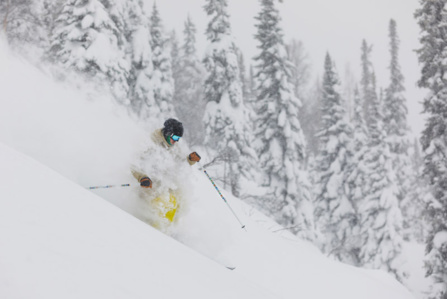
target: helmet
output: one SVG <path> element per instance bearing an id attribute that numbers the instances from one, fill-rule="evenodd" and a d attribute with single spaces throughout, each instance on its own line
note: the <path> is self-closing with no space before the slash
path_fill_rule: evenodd
<path id="1" fill-rule="evenodd" d="M 162 130 L 163 134 L 165 138 L 172 135 L 176 135 L 182 137 L 184 129 L 182 123 L 175 119 L 171 118 L 164 122 L 164 126 Z"/>

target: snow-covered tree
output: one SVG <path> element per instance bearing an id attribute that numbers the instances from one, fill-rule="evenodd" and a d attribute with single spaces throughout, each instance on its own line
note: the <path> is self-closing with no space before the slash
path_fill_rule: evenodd
<path id="1" fill-rule="evenodd" d="M 153 117 L 160 117 L 159 113 L 164 116 L 161 118 L 167 118 L 175 115 L 173 104 L 174 84 L 172 76 L 172 71 L 169 44 L 169 40 L 164 31 L 158 9 L 154 1 L 152 12 L 150 19 L 150 41 L 152 52 L 152 59 L 153 69 L 151 78 L 151 82 L 153 90 L 153 98 L 157 107 L 158 107 L 160 112 L 158 113 L 154 112 Z"/>
<path id="2" fill-rule="evenodd" d="M 159 109 L 156 105 L 154 100 L 153 85 L 151 79 L 153 70 L 152 57 L 152 51 L 150 41 L 149 17 L 145 13 L 141 1 L 125 1 L 128 5 L 125 32 L 126 39 L 128 42 L 128 54 L 131 67 L 128 79 L 129 85 L 129 96 L 130 104 L 129 108 L 139 119 L 144 120 L 159 113 Z M 161 116 L 159 121 L 162 121 Z"/>
<path id="3" fill-rule="evenodd" d="M 358 213 L 360 216 L 361 226 L 361 243 L 359 256 L 361 264 L 366 267 L 376 269 L 383 269 L 394 274 L 398 279 L 402 279 L 406 273 L 402 272 L 399 258 L 402 248 L 402 217 L 397 196 L 397 188 L 395 184 L 395 178 L 388 148 L 385 142 L 385 133 L 383 129 L 383 119 L 381 106 L 377 97 L 372 97 L 369 108 L 370 113 L 369 134 L 368 146 L 363 158 L 366 172 L 364 178 L 364 191 L 363 198 L 358 204 Z"/>
<path id="4" fill-rule="evenodd" d="M 65 67 L 73 69 L 84 74 L 90 78 L 107 82 L 111 91 L 117 100 L 123 104 L 127 104 L 127 96 L 128 88 L 127 79 L 129 68 L 125 55 L 124 42 L 122 38 L 122 33 L 115 22 L 110 15 L 107 7 L 100 0 L 69 0 L 65 4 L 61 13 L 56 21 L 55 29 L 53 33 L 50 52 L 51 57 L 59 64 Z"/>
<path id="5" fill-rule="evenodd" d="M 170 46 L 171 64 L 171 68 L 172 76 L 175 88 L 174 89 L 174 100 L 175 102 L 175 97 L 176 83 L 178 80 L 178 75 L 181 70 L 180 61 L 181 56 L 180 49 L 179 41 L 175 30 L 172 30 L 170 36 L 169 42 Z"/>
<path id="6" fill-rule="evenodd" d="M 430 221 L 429 235 L 426 249 L 427 255 L 426 265 L 427 275 L 433 280 L 433 286 L 428 298 L 433 299 L 443 299 L 447 297 L 447 165 L 447 141 L 446 137 L 447 119 L 447 83 L 445 75 L 447 68 L 447 21 L 446 6 L 447 0 L 420 0 L 421 7 L 416 11 L 415 16 L 421 29 L 420 41 L 423 46 L 417 51 L 422 69 L 421 76 L 418 82 L 419 87 L 428 89 L 429 93 L 423 101 L 424 112 L 426 116 L 426 123 L 421 140 L 424 153 L 424 173 L 432 190 L 433 199 L 428 203 L 427 210 Z"/>
<path id="7" fill-rule="evenodd" d="M 426 217 L 425 203 L 432 200 L 430 190 L 428 187 L 428 183 L 426 179 L 423 175 L 423 169 L 424 167 L 422 154 L 420 148 L 419 141 L 415 140 L 412 147 L 411 162 L 411 169 L 409 181 L 411 188 L 409 188 L 407 195 L 401 203 L 401 208 L 404 219 L 403 225 L 404 237 L 406 240 L 415 241 L 421 244 L 425 242 L 427 235 L 427 231 L 425 223 Z"/>
<path id="8" fill-rule="evenodd" d="M 47 51 L 50 46 L 51 37 L 58 17 L 61 12 L 63 6 L 64 0 L 40 0 L 41 4 L 40 5 L 40 13 L 39 11 L 42 26 L 45 33 L 45 51 Z"/>
<path id="9" fill-rule="evenodd" d="M 249 89 L 249 84 L 248 79 L 246 72 L 245 59 L 243 53 L 240 51 L 238 51 L 238 65 L 240 73 L 240 78 L 242 91 L 244 100 L 250 97 Z"/>
<path id="10" fill-rule="evenodd" d="M 370 55 L 372 50 L 372 46 L 367 44 L 366 40 L 363 39 L 361 49 L 361 67 L 362 71 L 361 80 L 361 95 L 363 98 L 363 106 L 365 122 L 369 130 L 369 128 L 372 121 L 371 107 L 372 103 L 377 98 L 377 94 L 375 88 L 375 83 L 374 72 L 372 64 L 370 60 Z"/>
<path id="11" fill-rule="evenodd" d="M 350 200 L 350 194 L 347 182 L 349 175 L 352 153 L 350 148 L 351 144 L 352 130 L 346 119 L 346 115 L 343 100 L 340 94 L 340 83 L 333 63 L 328 53 L 325 60 L 325 69 L 323 79 L 322 112 L 322 126 L 318 134 L 320 148 L 315 162 L 317 177 L 315 205 L 315 219 L 326 240 L 325 252 L 342 261 L 353 263 L 353 250 L 357 245 L 352 238 L 354 234 L 353 229 L 357 228 L 353 224 L 357 216 L 354 206 Z"/>
<path id="12" fill-rule="evenodd" d="M 30 58 L 35 59 L 42 56 L 44 52 L 44 48 L 48 43 L 48 36 L 43 25 L 42 12 L 42 2 L 34 0 L 2 0 L 0 3 L 0 20 L 1 24 L 0 29 L 0 34 L 4 33 L 8 42 L 12 48 Z"/>
<path id="13" fill-rule="evenodd" d="M 190 144 L 202 144 L 204 136 L 204 128 L 202 120 L 204 115 L 205 101 L 202 88 L 205 69 L 198 57 L 196 47 L 196 27 L 189 15 L 184 24 L 184 38 L 177 64 L 173 73 L 175 81 L 174 106 L 177 115 L 182 121 L 186 130 Z"/>
<path id="14" fill-rule="evenodd" d="M 311 206 L 311 194 L 303 164 L 305 156 L 305 142 L 298 115 L 301 103 L 294 93 L 294 88 L 291 82 L 292 66 L 288 60 L 283 39 L 283 34 L 279 24 L 280 17 L 273 0 L 261 0 L 261 12 L 256 16 L 257 24 L 257 32 L 255 36 L 259 43 L 260 53 L 254 58 L 256 62 L 255 73 L 257 96 L 256 110 L 258 119 L 257 120 L 256 142 L 261 165 L 266 176 L 265 184 L 270 187 L 272 193 L 265 204 L 275 216 L 277 221 L 294 232 L 306 238 L 312 238 L 313 228 L 313 212 Z"/>
<path id="15" fill-rule="evenodd" d="M 352 236 L 353 243 L 351 249 L 351 258 L 350 263 L 357 266 L 361 265 L 360 257 L 361 237 L 360 233 L 361 217 L 358 212 L 360 204 L 361 204 L 367 192 L 366 183 L 368 175 L 365 157 L 368 150 L 368 132 L 364 118 L 363 107 L 363 103 L 358 88 L 354 88 L 353 111 L 353 116 L 352 123 L 353 131 L 352 148 L 353 154 L 350 166 L 352 167 L 349 171 L 348 183 L 347 186 L 350 193 L 349 198 L 356 212 L 351 224 L 353 233 Z"/>
<path id="16" fill-rule="evenodd" d="M 358 81 L 349 63 L 345 65 L 342 83 L 342 93 L 344 100 L 345 98 L 346 105 L 346 109 L 349 121 L 352 121 L 354 117 L 354 109 L 355 104 L 354 103 L 354 99 L 356 91 L 357 88 L 358 90 Z"/>
<path id="17" fill-rule="evenodd" d="M 300 98 L 304 96 L 305 88 L 309 80 L 310 76 L 310 66 L 306 52 L 303 43 L 294 39 L 293 38 L 286 46 L 288 60 L 293 64 L 292 73 L 292 81 L 294 88 L 295 95 Z"/>
<path id="18" fill-rule="evenodd" d="M 321 79 L 317 78 L 308 93 L 304 96 L 303 100 L 303 104 L 299 112 L 299 118 L 301 123 L 307 146 L 306 150 L 307 154 L 307 160 L 311 159 L 318 153 L 318 148 L 319 138 L 316 136 L 318 131 L 321 127 L 321 102 L 323 93 L 322 88 Z"/>
<path id="19" fill-rule="evenodd" d="M 240 79 L 240 72 L 238 62 L 238 50 L 232 36 L 229 20 L 227 0 L 207 0 L 204 8 L 210 19 L 207 28 L 206 33 L 209 44 L 203 62 L 208 73 L 204 85 L 205 98 L 207 102 L 204 118 L 205 132 L 205 145 L 227 161 L 231 187 L 233 194 L 238 195 L 240 191 L 240 177 L 250 176 L 255 155 L 250 146 L 250 132 L 247 128 L 247 113 L 242 96 L 242 87 Z"/>
<path id="20" fill-rule="evenodd" d="M 398 59 L 399 41 L 396 28 L 396 22 L 392 19 L 389 24 L 390 49 L 391 59 L 389 67 L 390 73 L 390 83 L 385 91 L 384 104 L 384 127 L 386 134 L 386 141 L 389 147 L 394 170 L 396 174 L 397 184 L 399 189 L 398 198 L 401 202 L 405 197 L 410 187 L 408 177 L 411 173 L 410 169 L 411 165 L 409 160 L 408 149 L 410 145 L 408 138 L 409 129 L 407 122 L 407 115 L 408 111 L 404 94 L 404 78 L 401 71 Z"/>

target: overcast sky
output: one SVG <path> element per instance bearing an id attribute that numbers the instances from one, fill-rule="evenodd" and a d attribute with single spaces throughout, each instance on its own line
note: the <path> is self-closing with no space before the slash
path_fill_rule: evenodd
<path id="1" fill-rule="evenodd" d="M 281 24 L 287 42 L 293 38 L 302 41 L 312 64 L 312 76 L 322 75 L 325 53 L 329 52 L 335 62 L 342 81 L 346 68 L 350 68 L 359 81 L 360 77 L 360 47 L 363 39 L 373 45 L 372 60 L 378 80 L 378 87 L 385 88 L 389 80 L 388 64 L 390 59 L 389 50 L 388 24 L 392 17 L 396 22 L 398 34 L 401 41 L 400 46 L 399 60 L 405 80 L 407 98 L 409 109 L 409 122 L 414 132 L 419 133 L 423 128 L 423 122 L 420 113 L 422 109 L 420 103 L 427 92 L 417 88 L 416 83 L 420 75 L 420 69 L 414 50 L 420 48 L 418 37 L 420 31 L 413 14 L 419 6 L 419 0 L 284 0 L 283 3 L 276 3 L 282 18 Z M 179 38 L 183 39 L 183 25 L 187 15 L 190 15 L 198 30 L 197 38 L 199 54 L 203 54 L 207 44 L 204 34 L 208 19 L 203 9 L 206 0 L 158 0 L 157 3 L 162 19 L 167 30 L 175 29 Z M 232 29 L 237 45 L 243 51 L 247 65 L 251 63 L 251 59 L 258 53 L 257 42 L 253 37 L 256 31 L 254 18 L 260 11 L 259 0 L 228 0 Z M 151 7 L 154 0 L 146 0 Z"/>

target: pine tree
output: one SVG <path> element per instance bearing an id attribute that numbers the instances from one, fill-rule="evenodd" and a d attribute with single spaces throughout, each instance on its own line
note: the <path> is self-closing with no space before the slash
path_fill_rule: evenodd
<path id="1" fill-rule="evenodd" d="M 171 53 L 170 52 L 171 60 L 171 67 L 172 75 L 174 86 L 174 103 L 175 101 L 175 91 L 177 88 L 176 84 L 178 81 L 178 77 L 181 70 L 180 62 L 181 56 L 179 42 L 176 31 L 172 29 L 170 36 L 169 41 Z"/>
<path id="2" fill-rule="evenodd" d="M 160 112 L 165 118 L 172 117 L 175 113 L 172 101 L 173 101 L 174 85 L 172 74 L 172 70 L 170 52 L 168 45 L 169 40 L 165 35 L 158 9 L 154 2 L 152 13 L 150 17 L 150 34 L 151 38 L 150 41 L 152 52 L 152 58 L 153 70 L 151 78 L 151 83 L 153 90 L 153 97 L 156 105 L 159 109 L 159 113 L 155 112 L 152 116 L 156 117 L 161 117 Z"/>
<path id="3" fill-rule="evenodd" d="M 123 104 L 127 104 L 127 96 L 128 88 L 127 79 L 129 67 L 125 57 L 124 43 L 121 32 L 114 21 L 110 16 L 109 12 L 102 2 L 97 0 L 69 0 L 64 6 L 62 11 L 56 22 L 56 27 L 53 33 L 50 54 L 54 61 L 63 66 L 74 70 L 84 74 L 89 78 L 98 80 L 98 82 L 104 81 L 109 83 L 110 89 L 113 94 L 118 101 Z"/>
<path id="4" fill-rule="evenodd" d="M 306 152 L 308 153 L 307 160 L 311 159 L 318 154 L 319 138 L 316 136 L 318 131 L 321 127 L 321 104 L 323 91 L 321 81 L 318 77 L 313 84 L 313 86 L 310 91 L 303 99 L 303 104 L 299 112 L 299 117 L 307 144 Z"/>
<path id="5" fill-rule="evenodd" d="M 415 140 L 412 147 L 413 151 L 411 157 L 411 172 L 409 181 L 411 188 L 409 188 L 407 196 L 403 200 L 401 204 L 401 208 L 404 219 L 403 225 L 404 237 L 406 240 L 415 241 L 421 244 L 425 242 L 427 235 L 427 230 L 425 226 L 425 221 L 426 216 L 425 203 L 432 200 L 427 180 L 423 175 L 423 158 L 420 149 L 419 141 Z"/>
<path id="6" fill-rule="evenodd" d="M 204 115 L 205 105 L 202 88 L 204 75 L 205 71 L 197 55 L 196 44 L 196 27 L 189 15 L 184 24 L 184 38 L 178 63 L 177 70 L 174 71 L 175 86 L 174 99 L 174 107 L 177 115 L 182 121 L 188 133 L 188 141 L 192 144 L 198 145 L 202 144 L 204 136 L 204 128 L 202 120 Z"/>
<path id="7" fill-rule="evenodd" d="M 53 33 L 55 27 L 56 21 L 58 17 L 61 12 L 63 5 L 63 0 L 41 0 L 40 9 L 40 13 L 39 11 L 42 27 L 45 33 L 44 44 L 44 48 L 46 54 L 50 47 L 51 37 Z M 45 59 L 49 59 L 46 56 Z"/>
<path id="8" fill-rule="evenodd" d="M 420 79 L 418 83 L 419 87 L 429 89 L 430 93 L 425 98 L 423 102 L 424 112 L 427 116 L 425 127 L 421 138 L 422 148 L 424 152 L 424 173 L 429 183 L 433 197 L 427 204 L 427 211 L 430 222 L 429 232 L 426 250 L 426 264 L 427 274 L 433 281 L 432 289 L 427 298 L 434 299 L 445 299 L 447 295 L 447 186 L 447 156 L 447 142 L 445 136 L 447 124 L 447 83 L 444 75 L 446 71 L 445 63 L 447 56 L 447 29 L 446 0 L 420 0 L 421 7 L 416 11 L 415 16 L 421 29 L 421 36 L 420 40 L 422 47 L 417 51 L 422 70 Z"/>
<path id="9" fill-rule="evenodd" d="M 362 237 L 361 234 L 361 216 L 359 213 L 359 207 L 363 201 L 364 197 L 367 193 L 366 183 L 368 176 L 367 167 L 365 157 L 368 150 L 368 132 L 364 118 L 363 107 L 363 103 L 358 88 L 354 88 L 354 92 L 353 121 L 352 119 L 353 133 L 353 141 L 352 148 L 353 152 L 351 167 L 348 171 L 349 174 L 347 187 L 350 193 L 349 195 L 350 201 L 354 207 L 355 213 L 351 223 L 352 228 L 351 247 L 351 258 L 350 263 L 356 266 L 361 266 L 360 254 Z"/>
<path id="10" fill-rule="evenodd" d="M 204 142 L 207 147 L 213 150 L 225 160 L 224 166 L 228 166 L 232 194 L 239 195 L 241 178 L 248 176 L 252 173 L 251 169 L 254 164 L 255 155 L 250 146 L 249 131 L 247 127 L 247 115 L 242 96 L 242 88 L 238 63 L 238 50 L 232 38 L 227 7 L 227 0 L 208 0 L 204 8 L 207 14 L 211 18 L 206 31 L 209 46 L 203 61 L 208 73 L 204 85 L 205 98 L 207 102 L 204 118 L 204 124 L 206 129 Z"/>
<path id="11" fill-rule="evenodd" d="M 352 121 L 354 117 L 354 109 L 355 103 L 354 105 L 354 100 L 356 89 L 358 89 L 358 81 L 349 63 L 345 65 L 342 88 L 343 91 L 342 94 L 346 102 L 346 109 L 348 116 L 348 120 Z"/>
<path id="12" fill-rule="evenodd" d="M 294 39 L 286 45 L 287 55 L 293 66 L 292 73 L 292 81 L 294 88 L 295 95 L 300 98 L 304 96 L 304 91 L 310 77 L 310 66 L 307 55 L 305 51 L 303 43 Z"/>
<path id="13" fill-rule="evenodd" d="M 2 0 L 0 3 L 0 20 L 1 24 L 0 29 L 0 35 L 2 32 L 5 34 L 6 40 L 13 49 L 32 59 L 42 56 L 44 47 L 48 42 L 48 37 L 44 29 L 41 16 L 41 5 L 40 1 L 32 0 Z"/>
<path id="14" fill-rule="evenodd" d="M 249 91 L 249 84 L 248 79 L 246 74 L 245 59 L 243 53 L 240 51 L 239 50 L 237 54 L 238 60 L 238 65 L 240 73 L 240 79 L 243 97 L 245 99 L 246 99 L 250 96 Z"/>
<path id="15" fill-rule="evenodd" d="M 361 83 L 361 95 L 363 98 L 363 110 L 365 122 L 369 130 L 372 121 L 371 119 L 371 108 L 372 103 L 377 97 L 374 84 L 374 71 L 370 59 L 370 55 L 373 47 L 367 44 L 366 40 L 363 40 L 361 50 L 361 66 L 362 70 Z"/>
<path id="16" fill-rule="evenodd" d="M 127 23 L 125 35 L 129 45 L 128 54 L 131 66 L 128 80 L 129 86 L 130 111 L 141 120 L 147 120 L 151 115 L 154 119 L 155 115 L 159 115 L 159 107 L 156 106 L 154 98 L 153 85 L 151 79 L 153 71 L 152 56 L 152 51 L 150 41 L 149 17 L 146 15 L 141 2 L 130 1 L 126 1 L 129 5 L 127 12 Z M 159 117 L 158 121 L 163 121 L 162 117 Z"/>
<path id="17" fill-rule="evenodd" d="M 409 129 L 407 123 L 407 116 L 408 110 L 406 104 L 406 100 L 403 94 L 405 90 L 404 85 L 404 80 L 398 60 L 399 40 L 397 33 L 395 20 L 391 20 L 389 24 L 390 49 L 391 59 L 389 67 L 390 71 L 390 83 L 385 92 L 384 103 L 384 127 L 386 134 L 387 142 L 390 152 L 394 171 L 396 174 L 397 184 L 399 189 L 398 198 L 400 202 L 405 198 L 407 193 L 410 188 L 408 179 L 409 169 L 411 167 L 408 154 L 409 143 L 408 136 Z"/>
<path id="18" fill-rule="evenodd" d="M 383 269 L 394 274 L 398 279 L 402 279 L 406 274 L 402 272 L 399 259 L 402 248 L 402 218 L 397 197 L 397 189 L 394 183 L 395 179 L 391 163 L 389 151 L 385 141 L 385 135 L 383 129 L 383 119 L 381 106 L 377 97 L 372 97 L 372 101 L 369 108 L 370 114 L 369 134 L 368 147 L 364 155 L 364 163 L 366 170 L 364 181 L 365 186 L 363 199 L 358 204 L 358 214 L 361 215 L 361 229 L 360 234 L 362 238 L 359 256 L 362 265 L 369 268 L 378 269 Z M 375 85 L 375 80 L 373 75 L 372 87 Z"/>
<path id="19" fill-rule="evenodd" d="M 292 65 L 287 59 L 283 38 L 282 30 L 279 25 L 280 17 L 273 0 L 261 0 L 261 11 L 256 18 L 257 33 L 255 36 L 259 43 L 260 54 L 254 58 L 256 62 L 257 97 L 256 110 L 258 118 L 256 123 L 257 127 L 256 138 L 260 160 L 260 164 L 266 175 L 266 183 L 273 193 L 267 198 L 266 206 L 276 218 L 279 223 L 305 238 L 312 239 L 313 229 L 313 219 L 311 205 L 311 194 L 303 164 L 305 156 L 305 143 L 300 123 L 298 117 L 300 102 L 296 97 L 291 83 Z"/>
<path id="20" fill-rule="evenodd" d="M 339 260 L 352 263 L 353 249 L 354 243 L 352 239 L 353 233 L 353 222 L 356 218 L 356 211 L 349 197 L 349 192 L 347 181 L 349 174 L 352 154 L 350 146 L 352 134 L 352 130 L 346 119 L 344 104 L 339 91 L 340 83 L 333 63 L 328 53 L 325 60 L 325 70 L 323 80 L 322 115 L 322 126 L 318 134 L 320 142 L 320 148 L 316 160 L 317 181 L 315 219 L 321 228 L 322 232 L 326 235 L 327 245 L 325 249 L 326 253 L 334 256 Z"/>

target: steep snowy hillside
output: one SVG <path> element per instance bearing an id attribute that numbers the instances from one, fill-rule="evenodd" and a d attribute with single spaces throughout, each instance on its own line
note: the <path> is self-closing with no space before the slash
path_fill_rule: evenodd
<path id="1" fill-rule="evenodd" d="M 34 161 L 0 145 L 0 236 L 0 298 L 157 298 L 279 298 L 266 290 L 180 244 L 59 175 Z M 23 182 L 24 177 L 29 178 L 27 184 Z"/>

